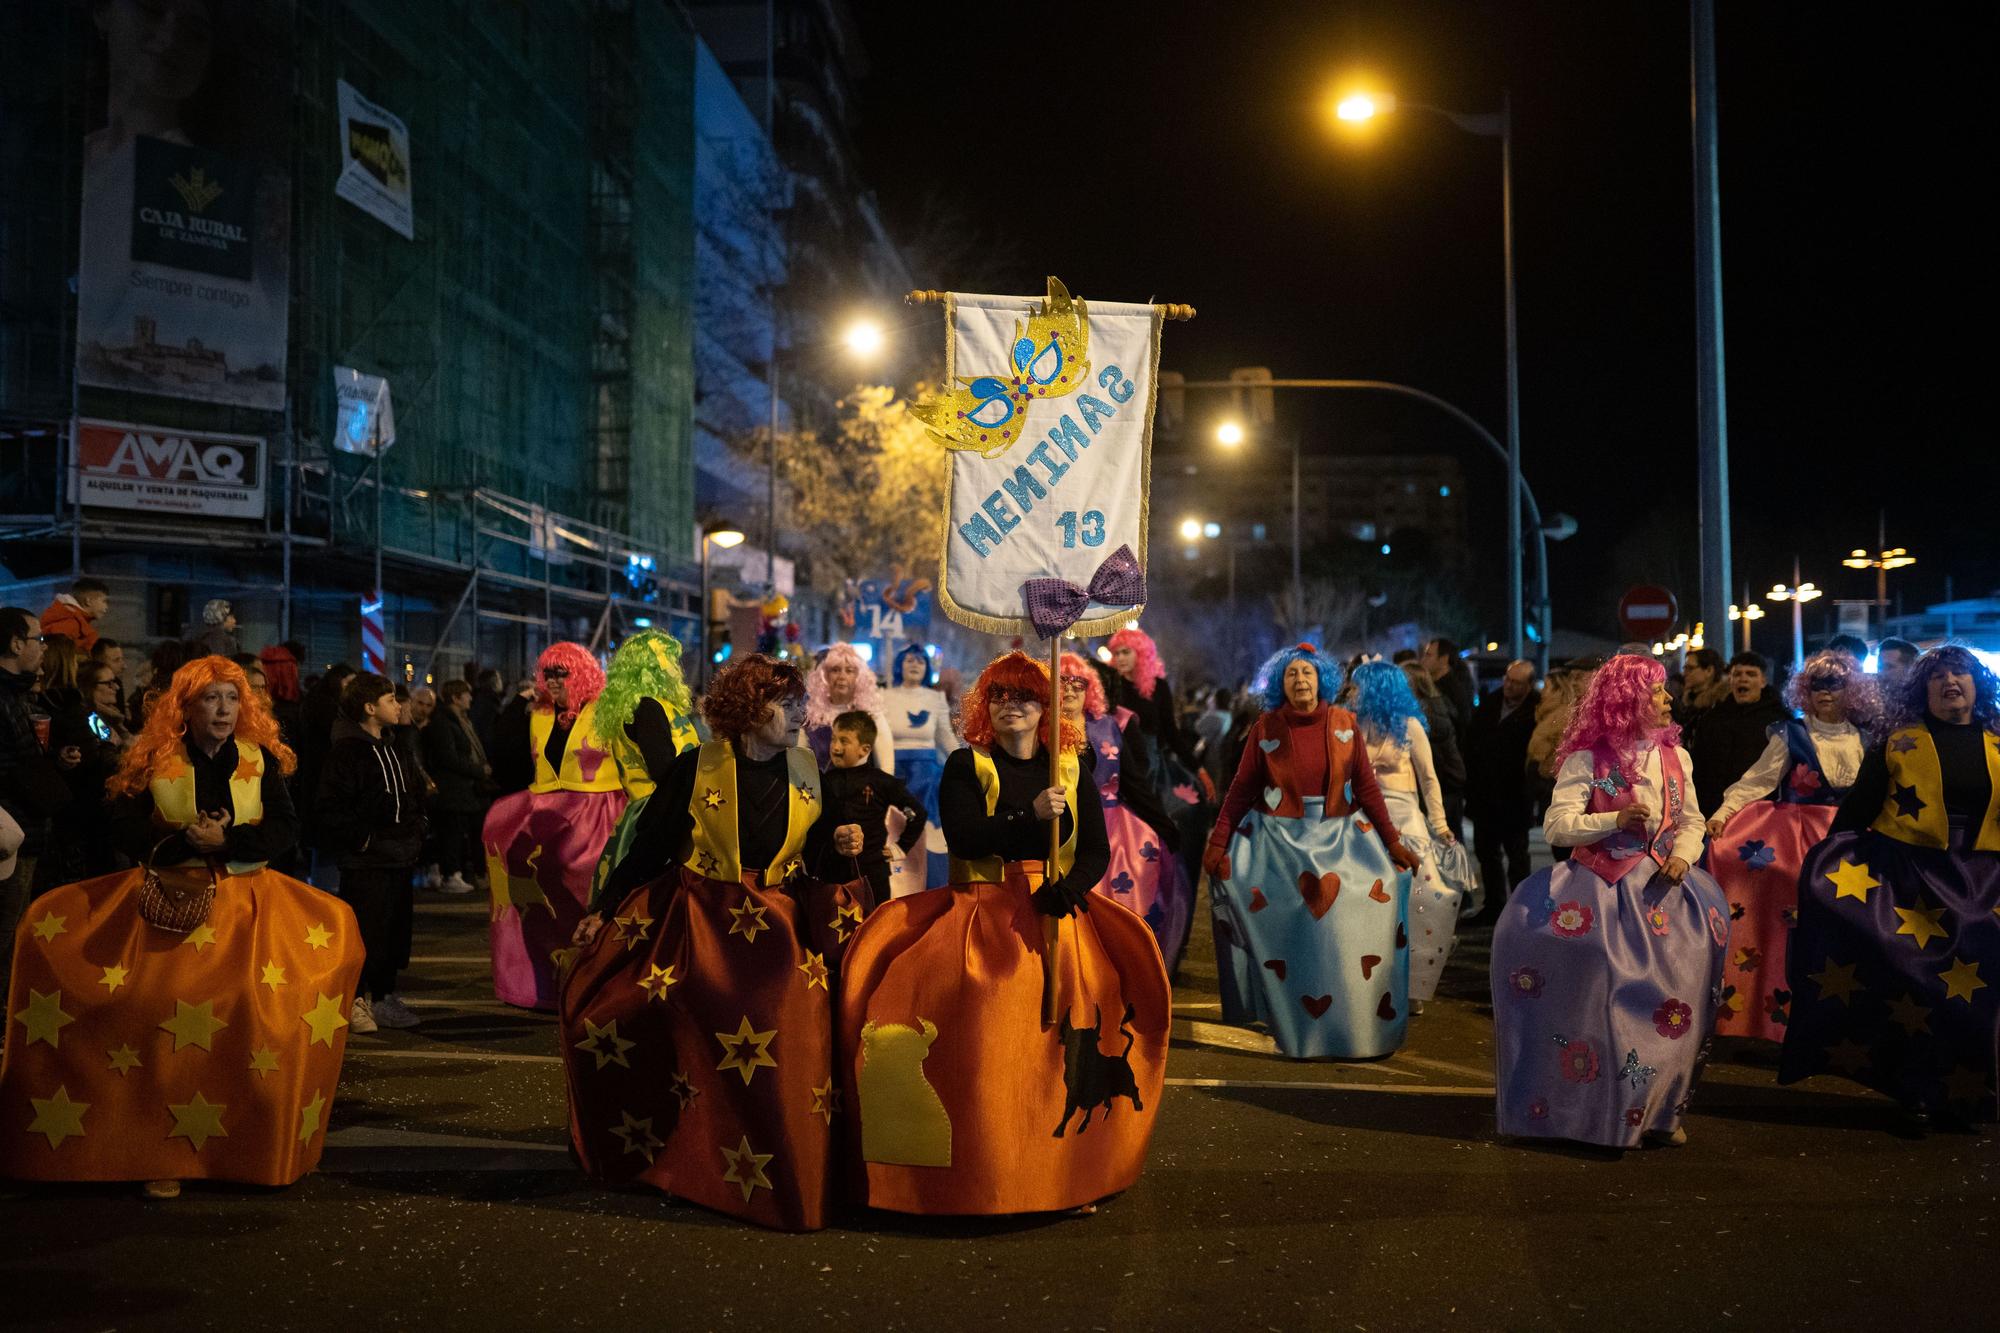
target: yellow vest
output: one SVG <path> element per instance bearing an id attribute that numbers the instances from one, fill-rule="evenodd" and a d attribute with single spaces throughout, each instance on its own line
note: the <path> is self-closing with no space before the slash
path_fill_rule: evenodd
<path id="1" fill-rule="evenodd" d="M 158 772 L 150 781 L 149 788 L 159 820 L 178 829 L 184 829 L 197 822 L 198 814 L 194 770 L 186 758 L 178 758 L 174 763 Z M 265 770 L 264 755 L 259 746 L 238 739 L 233 741 L 239 761 L 228 783 L 232 806 L 232 824 L 260 824 L 262 818 L 261 785 Z M 232 874 L 250 873 L 263 868 L 264 862 L 229 862 L 226 869 Z M 195 864 L 196 857 L 183 864 Z"/>
<path id="2" fill-rule="evenodd" d="M 547 743 L 555 727 L 555 712 L 537 709 L 530 716 L 530 732 L 535 774 L 530 792 L 546 793 L 559 790 L 577 792 L 605 792 L 621 790 L 620 770 L 611 751 L 598 748 L 595 732 L 595 714 L 596 700 L 592 700 L 579 711 L 565 743 L 560 772 L 551 769 L 546 758 Z M 585 751 L 596 757 L 587 777 L 582 758 Z"/>
<path id="3" fill-rule="evenodd" d="M 725 740 L 712 740 L 699 746 L 695 783 L 689 807 L 694 826 L 683 859 L 685 866 L 710 879 L 739 882 L 743 873 L 739 838 L 737 768 L 733 743 Z M 812 751 L 797 747 L 787 750 L 788 822 L 784 843 L 762 875 L 766 887 L 781 885 L 787 874 L 798 866 L 808 832 L 823 810 L 819 772 Z"/>
<path id="4" fill-rule="evenodd" d="M 631 800 L 635 802 L 651 795 L 657 786 L 658 777 L 649 773 L 642 750 L 621 727 L 612 739 L 612 753 L 618 765 L 623 786 Z M 690 718 L 677 712 L 663 700 L 658 700 L 667 717 L 677 754 L 699 744 L 699 737 Z"/>
<path id="5" fill-rule="evenodd" d="M 1078 821 L 1075 816 L 1075 803 L 1079 788 L 1080 766 L 1078 754 L 1066 751 L 1060 757 L 1061 784 L 1069 795 L 1072 818 L 1070 831 L 1058 849 L 1057 874 L 1066 876 L 1074 865 Z M 968 861 L 954 856 L 949 861 L 949 883 L 954 884 L 1004 883 L 1004 861 L 997 855 Z M 985 798 L 986 813 L 989 817 L 996 813 L 1000 787 L 997 770 L 988 749 L 972 745 L 973 764 Z"/>
<path id="6" fill-rule="evenodd" d="M 1891 794 L 1871 826 L 1874 830 L 1906 844 L 1937 849 L 1948 847 L 1949 829 L 1944 802 L 1941 766 L 1935 743 L 1926 726 L 1899 729 L 1890 736 L 1884 750 Z M 1984 755 L 1992 793 L 1974 843 L 1975 851 L 2000 851 L 2000 739 L 1982 729 Z M 1914 788 L 1916 809 L 1906 814 L 1894 798 L 1897 789 Z"/>

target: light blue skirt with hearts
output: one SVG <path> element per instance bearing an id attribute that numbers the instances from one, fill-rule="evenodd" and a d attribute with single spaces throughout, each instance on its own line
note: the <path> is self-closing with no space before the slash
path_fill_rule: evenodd
<path id="1" fill-rule="evenodd" d="M 1264 1025 L 1286 1057 L 1372 1058 L 1394 1053 L 1404 1042 L 1407 1024 L 1409 876 L 1396 866 L 1365 815 L 1322 818 L 1323 799 L 1307 798 L 1302 818 L 1282 818 L 1254 810 L 1230 845 L 1231 879 L 1209 884 L 1225 1022 Z"/>

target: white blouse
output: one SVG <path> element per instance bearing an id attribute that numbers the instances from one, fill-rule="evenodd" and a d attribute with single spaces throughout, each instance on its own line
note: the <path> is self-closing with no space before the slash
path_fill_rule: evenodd
<path id="1" fill-rule="evenodd" d="M 1850 722 L 1829 723 L 1807 718 L 1809 737 L 1829 785 L 1839 790 L 1852 786 L 1858 775 L 1865 748 L 1860 731 Z M 1789 749 L 1782 731 L 1772 735 L 1759 758 L 1738 781 L 1729 787 L 1713 817 L 1726 819 L 1752 802 L 1774 795 L 1790 763 Z"/>
<path id="2" fill-rule="evenodd" d="M 940 690 L 923 686 L 898 686 L 881 689 L 878 696 L 882 709 L 890 719 L 896 750 L 934 749 L 941 757 L 947 757 L 959 744 L 952 723 L 950 702 Z"/>
<path id="3" fill-rule="evenodd" d="M 1401 743 L 1388 739 L 1370 740 L 1367 747 L 1371 765 L 1379 787 L 1420 794 L 1427 822 L 1433 834 L 1440 838 L 1447 836 L 1449 828 L 1445 818 L 1441 788 L 1437 779 L 1432 749 L 1422 723 L 1413 717 L 1406 720 L 1406 733 Z"/>
<path id="4" fill-rule="evenodd" d="M 1580 846 L 1598 842 L 1616 830 L 1619 816 L 1617 811 L 1588 812 L 1594 774 L 1594 758 L 1588 750 L 1571 753 L 1560 766 L 1544 820 L 1545 840 L 1552 846 Z M 1683 773 L 1682 818 L 1675 832 L 1672 855 L 1692 865 L 1703 851 L 1706 822 L 1697 805 L 1692 761 L 1684 747 L 1674 747 Z M 1661 755 L 1657 747 L 1648 747 L 1634 764 L 1626 766 L 1626 775 L 1633 785 L 1635 801 L 1649 806 L 1655 813 L 1647 832 L 1656 835 L 1666 807 L 1663 788 Z"/>

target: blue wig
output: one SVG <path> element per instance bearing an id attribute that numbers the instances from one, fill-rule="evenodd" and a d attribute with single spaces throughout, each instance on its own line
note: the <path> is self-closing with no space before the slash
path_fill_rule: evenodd
<path id="1" fill-rule="evenodd" d="M 1388 662 L 1368 662 L 1357 667 L 1352 676 L 1356 694 L 1351 706 L 1371 740 L 1387 740 L 1403 746 L 1407 740 L 1407 723 L 1413 717 L 1428 734 L 1429 723 L 1402 667 Z"/>
<path id="2" fill-rule="evenodd" d="M 1318 675 L 1318 698 L 1321 703 L 1330 703 L 1339 691 L 1344 678 L 1340 664 L 1311 644 L 1302 643 L 1280 649 L 1261 666 L 1252 683 L 1252 692 L 1260 697 L 1267 709 L 1277 710 L 1286 704 L 1283 688 L 1283 674 L 1293 661 L 1305 660 L 1315 667 Z"/>
<path id="3" fill-rule="evenodd" d="M 935 688 L 937 684 L 937 673 L 934 661 L 921 645 L 911 642 L 898 651 L 893 658 L 891 675 L 887 683 L 892 688 L 903 684 L 903 664 L 906 658 L 914 655 L 924 664 L 925 672 L 921 684 L 927 687 Z"/>

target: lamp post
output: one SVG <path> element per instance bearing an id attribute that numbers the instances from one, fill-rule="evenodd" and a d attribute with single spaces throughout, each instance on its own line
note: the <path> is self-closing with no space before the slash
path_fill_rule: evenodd
<path id="1" fill-rule="evenodd" d="M 1775 583 L 1766 595 L 1771 601 L 1791 603 L 1792 621 L 1792 664 L 1795 671 L 1803 665 L 1803 642 L 1802 609 L 1804 603 L 1818 598 L 1824 594 L 1811 581 L 1800 582 L 1799 560 L 1795 556 L 1792 584 Z"/>
<path id="2" fill-rule="evenodd" d="M 1752 649 L 1751 635 L 1753 622 L 1764 617 L 1765 612 L 1760 604 L 1749 602 L 1747 586 L 1744 591 L 1745 605 L 1731 604 L 1728 608 L 1728 618 L 1733 621 L 1739 621 L 1742 625 L 1742 650 L 1747 652 Z"/>
<path id="3" fill-rule="evenodd" d="M 1238 624 L 1236 594 L 1236 559 L 1238 542 L 1232 533 L 1224 543 L 1226 559 L 1226 581 L 1228 612 L 1228 654 L 1232 666 L 1236 661 Z M 1221 524 L 1188 516 L 1179 524 L 1179 534 L 1185 543 L 1189 543 L 1189 554 L 1193 555 L 1193 545 L 1205 539 L 1213 540 L 1222 538 L 1225 532 Z"/>
<path id="4" fill-rule="evenodd" d="M 1301 514 L 1301 438 L 1295 433 L 1290 437 L 1291 459 L 1291 530 L 1292 552 L 1291 587 L 1293 615 L 1303 620 Z M 1232 420 L 1223 422 L 1217 429 L 1216 436 L 1218 443 L 1227 448 L 1237 448 L 1245 442 L 1248 433 L 1241 424 Z"/>
<path id="5" fill-rule="evenodd" d="M 1336 118 L 1349 123 L 1364 122 L 1402 108 L 1427 112 L 1447 121 L 1465 133 L 1500 140 L 1502 179 L 1502 223 L 1504 296 L 1506 449 L 1508 480 L 1509 620 L 1512 658 L 1526 658 L 1523 592 L 1523 494 L 1518 402 L 1518 359 L 1513 211 L 1511 99 L 1503 89 L 1500 109 L 1497 113 L 1468 114 L 1418 102 L 1399 101 L 1393 94 L 1353 94 L 1341 100 L 1336 107 Z"/>
<path id="6" fill-rule="evenodd" d="M 735 525 L 724 520 L 713 520 L 702 527 L 700 548 L 700 637 L 701 667 L 696 680 L 704 687 L 709 679 L 713 664 L 710 626 L 712 618 L 710 576 L 710 546 L 728 549 L 741 544 L 746 535 Z"/>
<path id="7" fill-rule="evenodd" d="M 768 373 L 769 417 L 767 448 L 767 507 L 764 539 L 766 558 L 766 584 L 775 590 L 775 552 L 777 481 L 778 473 L 777 450 L 781 398 L 779 389 L 781 364 L 789 357 L 777 347 L 776 311 L 774 307 Z M 864 362 L 878 355 L 886 344 L 886 334 L 882 326 L 872 319 L 860 318 L 850 323 L 832 346 L 843 348 L 855 359 Z"/>
<path id="8" fill-rule="evenodd" d="M 1854 548 L 1842 562 L 1844 567 L 1856 569 L 1875 568 L 1877 575 L 1876 601 L 1885 632 L 1888 613 L 1886 575 L 1889 570 L 1906 567 L 1915 564 L 1917 559 L 1902 547 L 1890 548 L 1886 546 L 1886 514 L 1878 516 L 1878 551 L 1872 556 L 1865 548 Z"/>

